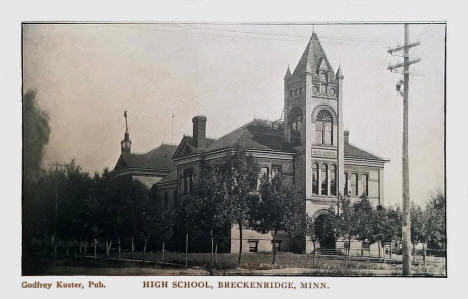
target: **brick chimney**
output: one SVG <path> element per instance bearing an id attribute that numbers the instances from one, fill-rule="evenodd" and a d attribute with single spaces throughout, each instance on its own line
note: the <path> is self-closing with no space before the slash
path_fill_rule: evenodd
<path id="1" fill-rule="evenodd" d="M 206 146 L 206 123 L 207 119 L 205 116 L 199 115 L 194 117 L 193 118 L 192 120 L 193 124 L 193 138 L 194 146 L 200 148 L 205 148 Z"/>
<path id="2" fill-rule="evenodd" d="M 349 144 L 349 131 L 345 130 L 347 131 L 344 131 L 344 142 L 345 144 Z"/>

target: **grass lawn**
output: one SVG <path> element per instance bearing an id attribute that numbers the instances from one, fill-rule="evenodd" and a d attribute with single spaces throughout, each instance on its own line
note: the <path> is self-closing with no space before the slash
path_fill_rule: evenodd
<path id="1" fill-rule="evenodd" d="M 86 258 L 60 260 L 56 266 L 50 261 L 36 267 L 30 267 L 30 271 L 25 271 L 25 275 L 80 275 L 274 275 L 315 276 L 401 276 L 402 266 L 397 262 L 383 263 L 374 259 L 360 260 L 351 260 L 349 266 L 344 257 L 336 256 L 332 257 L 316 256 L 314 266 L 312 256 L 301 254 L 286 253 L 278 252 L 275 265 L 271 265 L 273 255 L 260 253 L 243 253 L 241 266 L 237 264 L 238 254 L 218 254 L 216 260 L 216 266 L 210 266 L 210 255 L 206 253 L 189 253 L 188 258 L 188 269 L 185 271 L 185 253 L 165 252 L 164 264 L 161 263 L 162 253 L 158 252 L 147 253 L 146 264 L 141 261 L 142 256 L 141 252 L 136 253 L 133 259 L 130 252 L 122 252 L 120 261 L 116 259 L 116 255 L 112 253 L 112 260 L 105 260 L 101 253 L 98 259 Z M 413 265 L 412 269 L 415 276 L 446 276 L 444 258 L 436 262 L 432 261 L 424 265 Z"/>

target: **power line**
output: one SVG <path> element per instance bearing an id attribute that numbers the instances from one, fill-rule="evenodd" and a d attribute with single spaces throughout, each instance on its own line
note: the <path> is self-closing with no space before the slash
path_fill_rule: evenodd
<path id="1" fill-rule="evenodd" d="M 306 40 L 311 36 L 301 35 L 286 34 L 276 33 L 246 31 L 231 30 L 211 28 L 187 27 L 174 26 L 174 24 L 161 24 L 164 25 L 173 27 L 167 28 L 145 28 L 137 26 L 133 26 L 125 24 L 126 28 L 139 30 L 161 32 L 177 32 L 170 29 L 181 30 L 181 29 L 188 30 L 193 30 L 206 31 L 208 32 L 191 33 L 195 34 L 213 37 L 232 38 L 242 39 L 265 40 L 302 43 Z M 345 39 L 326 36 L 321 35 L 320 37 L 321 43 L 325 44 L 346 45 L 356 45 L 364 43 L 373 44 L 389 44 L 382 41 L 353 39 Z M 237 35 L 215 34 L 208 33 L 209 31 L 233 33 L 259 35 L 261 36 L 241 36 Z M 271 36 L 273 37 L 278 36 L 279 38 L 260 37 L 263 36 Z M 287 39 L 279 37 L 291 37 Z"/>
<path id="2" fill-rule="evenodd" d="M 400 45 L 387 51 L 390 54 L 403 51 L 404 62 L 388 66 L 387 69 L 392 72 L 397 71 L 403 68 L 403 80 L 399 80 L 396 85 L 396 89 L 403 97 L 403 132 L 402 155 L 402 237 L 403 275 L 411 275 L 411 254 L 410 250 L 411 244 L 411 226 L 409 188 L 409 166 L 408 143 L 408 112 L 409 90 L 409 77 L 410 73 L 409 69 L 410 65 L 420 62 L 420 59 L 410 59 L 409 50 L 419 45 L 419 42 L 413 43 L 409 42 L 409 24 L 404 24 L 404 45 L 400 46 Z M 403 92 L 400 90 L 403 84 Z"/>

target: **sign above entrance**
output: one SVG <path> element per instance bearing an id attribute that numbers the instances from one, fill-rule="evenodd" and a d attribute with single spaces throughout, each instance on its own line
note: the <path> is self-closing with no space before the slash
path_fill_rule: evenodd
<path id="1" fill-rule="evenodd" d="M 335 150 L 316 149 L 313 148 L 311 151 L 311 155 L 312 157 L 327 158 L 336 158 L 337 156 L 337 154 Z"/>

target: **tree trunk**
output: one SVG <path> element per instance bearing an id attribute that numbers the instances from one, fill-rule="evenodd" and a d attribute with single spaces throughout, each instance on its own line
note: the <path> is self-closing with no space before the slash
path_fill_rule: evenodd
<path id="1" fill-rule="evenodd" d="M 383 244 L 383 259 L 385 263 L 386 261 L 386 253 L 385 244 Z"/>
<path id="2" fill-rule="evenodd" d="M 275 262 L 276 256 L 276 242 L 277 230 L 275 227 L 273 238 L 273 257 L 272 264 L 276 263 Z"/>
<path id="3" fill-rule="evenodd" d="M 135 250 L 134 243 L 134 239 L 132 236 L 131 240 L 131 244 L 132 256 L 133 259 L 135 256 Z"/>
<path id="4" fill-rule="evenodd" d="M 349 269 L 350 266 L 350 260 L 351 244 L 351 239 L 349 236 L 348 241 L 348 250 L 347 261 L 347 265 Z"/>
<path id="5" fill-rule="evenodd" d="M 188 265 L 188 240 L 189 236 L 187 232 L 186 235 L 186 242 L 185 246 L 186 244 L 185 248 L 186 246 L 185 250 L 186 248 L 185 253 L 185 269 L 187 269 Z"/>
<path id="6" fill-rule="evenodd" d="M 97 258 L 97 241 L 98 240 L 94 239 L 94 258 Z"/>
<path id="7" fill-rule="evenodd" d="M 381 258 L 381 244 L 379 239 L 378 244 L 378 259 L 380 262 Z"/>
<path id="8" fill-rule="evenodd" d="M 57 241 L 55 237 L 55 236 L 54 234 L 52 240 L 53 240 L 54 256 L 55 261 L 57 258 Z"/>
<path id="9" fill-rule="evenodd" d="M 416 243 L 413 243 L 413 264 L 415 264 L 416 260 Z"/>
<path id="10" fill-rule="evenodd" d="M 87 252 L 88 242 L 87 240 L 84 244 L 84 256 L 87 256 Z"/>
<path id="11" fill-rule="evenodd" d="M 218 264 L 217 259 L 217 253 L 218 251 L 217 247 L 217 243 L 215 246 L 215 264 L 217 265 Z"/>
<path id="12" fill-rule="evenodd" d="M 112 244 L 112 241 L 106 241 L 106 256 L 108 257 L 110 256 L 110 252 Z"/>
<path id="13" fill-rule="evenodd" d="M 144 237 L 144 241 L 143 252 L 143 262 L 147 261 L 146 260 L 146 252 L 147 242 L 149 238 L 149 235 L 148 237 Z"/>
<path id="14" fill-rule="evenodd" d="M 121 256 L 121 247 L 120 236 L 118 239 L 118 260 L 120 260 Z"/>
<path id="15" fill-rule="evenodd" d="M 392 259 L 392 243 L 394 242 L 390 242 L 390 259 Z"/>
<path id="16" fill-rule="evenodd" d="M 163 240 L 162 247 L 162 256 L 161 261 L 164 262 L 165 254 L 165 243 Z"/>
<path id="17" fill-rule="evenodd" d="M 242 251 L 242 223 L 240 222 L 238 222 L 239 228 L 239 248 L 238 261 L 238 265 L 242 264 L 241 263 Z"/>
<path id="18" fill-rule="evenodd" d="M 214 241 L 213 230 L 212 228 L 210 232 L 211 240 L 211 245 L 210 260 L 210 264 L 213 265 L 213 259 L 214 245 Z"/>
<path id="19" fill-rule="evenodd" d="M 313 251 L 314 249 L 313 256 L 312 268 L 315 268 L 315 261 L 316 249 L 315 240 L 312 241 L 313 245 Z"/>

